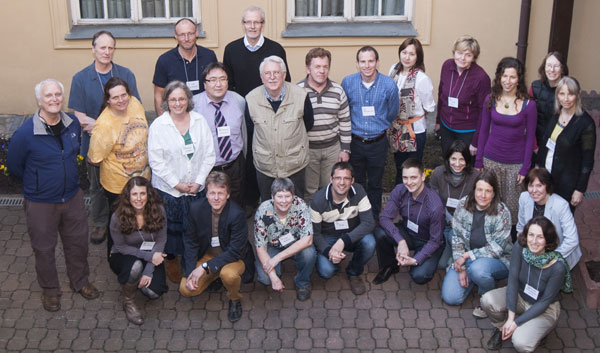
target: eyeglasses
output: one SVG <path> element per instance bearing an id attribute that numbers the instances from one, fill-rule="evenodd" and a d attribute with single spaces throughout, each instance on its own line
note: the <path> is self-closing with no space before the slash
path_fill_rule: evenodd
<path id="1" fill-rule="evenodd" d="M 173 104 L 178 103 L 182 104 L 187 102 L 189 100 L 186 98 L 170 98 L 169 97 L 168 102 Z"/>
<path id="2" fill-rule="evenodd" d="M 260 25 L 264 24 L 264 21 L 242 21 L 242 23 L 246 26 L 252 27 L 256 27 Z"/>
<path id="3" fill-rule="evenodd" d="M 196 32 L 190 32 L 188 33 L 183 33 L 175 35 L 180 39 L 183 39 L 192 38 L 196 36 Z"/>
<path id="4" fill-rule="evenodd" d="M 267 71 L 262 74 L 266 77 L 274 77 L 276 78 L 281 76 L 282 75 L 282 71 Z"/>
<path id="5" fill-rule="evenodd" d="M 220 77 L 218 78 L 214 78 L 206 79 L 205 82 L 209 82 L 210 84 L 214 85 L 218 83 L 225 83 L 229 80 L 225 77 Z"/>
<path id="6" fill-rule="evenodd" d="M 546 64 L 545 67 L 547 69 L 552 69 L 557 70 L 561 69 L 561 65 L 559 63 L 558 65 Z"/>

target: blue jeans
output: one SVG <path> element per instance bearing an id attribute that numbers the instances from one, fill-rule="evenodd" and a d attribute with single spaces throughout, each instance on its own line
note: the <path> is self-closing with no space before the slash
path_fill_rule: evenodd
<path id="1" fill-rule="evenodd" d="M 459 277 L 458 272 L 453 269 L 449 269 L 443 281 L 441 293 L 443 301 L 449 305 L 461 305 L 476 284 L 478 287 L 478 292 L 480 296 L 493 289 L 497 280 L 501 280 L 507 278 L 509 273 L 508 269 L 499 259 L 491 258 L 479 258 L 474 261 L 468 259 L 465 263 L 469 283 L 467 288 L 462 287 L 459 282 Z"/>
<path id="2" fill-rule="evenodd" d="M 444 249 L 442 254 L 438 263 L 438 269 L 444 270 L 448 267 L 449 263 L 452 259 L 452 241 L 453 231 L 451 225 L 446 225 L 443 231 L 444 239 Z"/>
<path id="3" fill-rule="evenodd" d="M 345 248 L 344 251 L 349 251 L 354 253 L 352 259 L 346 269 L 347 276 L 357 276 L 363 273 L 364 267 L 374 254 L 376 243 L 372 234 L 366 234 L 361 240 L 353 244 L 352 249 Z M 338 272 L 341 264 L 333 264 L 328 258 L 328 257 L 319 252 L 317 259 L 317 271 L 320 276 L 327 279 L 330 278 Z M 329 244 L 332 245 L 340 238 L 337 236 L 333 236 L 323 235 Z"/>
<path id="4" fill-rule="evenodd" d="M 310 284 L 310 277 L 313 271 L 316 261 L 316 251 L 313 245 L 311 245 L 291 257 L 291 258 L 295 260 L 297 269 L 297 274 L 294 279 L 296 288 L 307 288 Z M 264 285 L 272 285 L 269 277 L 263 270 L 261 262 L 257 259 L 255 263 L 257 275 L 257 280 Z M 271 258 L 285 250 L 267 246 L 267 252 Z M 278 277 L 281 277 L 281 262 L 274 268 Z"/>
<path id="5" fill-rule="evenodd" d="M 396 168 L 397 173 L 396 175 L 395 184 L 402 184 L 402 166 L 403 162 L 409 158 L 415 158 L 421 161 L 422 159 L 427 137 L 426 131 L 422 133 L 416 134 L 416 138 L 417 150 L 413 152 L 395 152 L 394 157 Z"/>
<path id="6" fill-rule="evenodd" d="M 353 168 L 355 181 L 364 187 L 371 205 L 374 219 L 378 219 L 382 204 L 382 193 L 383 191 L 382 182 L 386 161 L 388 146 L 387 138 L 383 137 L 381 140 L 368 144 L 352 139 L 351 146 L 351 153 L 349 161 Z"/>

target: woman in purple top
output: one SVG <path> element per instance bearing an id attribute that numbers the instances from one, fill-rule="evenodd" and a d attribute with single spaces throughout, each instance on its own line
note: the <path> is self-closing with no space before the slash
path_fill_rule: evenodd
<path id="1" fill-rule="evenodd" d="M 490 170 L 495 173 L 500 184 L 499 191 L 501 198 L 507 205 L 510 211 L 512 224 L 516 225 L 518 216 L 518 203 L 520 192 L 520 187 L 531 166 L 531 159 L 535 137 L 537 114 L 535 102 L 529 99 L 524 79 L 525 69 L 518 59 L 510 57 L 505 57 L 499 63 L 497 67 L 491 93 L 485 100 L 485 107 L 482 112 L 478 141 L 478 147 L 475 168 Z"/>
<path id="2" fill-rule="evenodd" d="M 472 155 L 476 153 L 478 138 L 479 121 L 485 97 L 490 93 L 490 78 L 483 69 L 475 62 L 481 51 L 477 40 L 467 34 L 456 39 L 453 50 L 453 58 L 446 60 L 442 66 L 438 94 L 438 106 L 435 129 L 441 137 L 442 147 L 442 155 L 446 155 L 453 141 L 460 139 L 468 146 Z"/>

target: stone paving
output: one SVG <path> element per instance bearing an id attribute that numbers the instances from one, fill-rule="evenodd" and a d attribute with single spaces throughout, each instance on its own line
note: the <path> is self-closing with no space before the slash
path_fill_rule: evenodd
<path id="1" fill-rule="evenodd" d="M 296 301 L 292 275 L 295 267 L 291 259 L 284 263 L 284 281 L 286 288 L 283 293 L 276 293 L 260 284 L 243 285 L 243 317 L 233 325 L 227 319 L 227 299 L 224 292 L 203 294 L 195 298 L 181 298 L 172 282 L 169 292 L 156 301 L 148 301 L 139 293 L 137 299 L 146 314 L 146 322 L 141 327 L 128 323 L 122 310 L 118 284 L 105 259 L 105 245 L 90 245 L 89 261 L 92 281 L 102 292 L 99 299 L 88 301 L 70 291 L 66 275 L 61 245 L 56 248 L 62 289 L 62 309 L 56 313 L 44 312 L 40 301 L 41 291 L 35 279 L 34 260 L 27 233 L 24 214 L 20 208 L 0 208 L 0 351 L 21 352 L 55 351 L 60 352 L 78 351 L 163 352 L 179 351 L 314 352 L 332 351 L 355 352 L 484 352 L 485 343 L 491 334 L 490 320 L 476 320 L 470 313 L 479 300 L 472 296 L 460 307 L 449 307 L 440 300 L 441 270 L 428 285 L 415 285 L 409 278 L 408 273 L 403 271 L 382 285 L 368 284 L 368 293 L 358 297 L 352 294 L 344 274 L 339 274 L 327 282 L 314 273 L 312 279 L 313 292 L 310 300 L 303 302 Z M 600 311 L 586 309 L 577 286 L 574 294 L 563 295 L 561 316 L 557 328 L 537 352 L 600 352 Z M 378 267 L 374 258 L 369 264 L 366 277 L 370 283 Z M 505 344 L 504 353 L 513 351 L 509 344 Z"/>

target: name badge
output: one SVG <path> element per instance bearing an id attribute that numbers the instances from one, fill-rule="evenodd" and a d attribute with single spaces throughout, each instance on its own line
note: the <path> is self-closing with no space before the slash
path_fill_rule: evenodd
<path id="1" fill-rule="evenodd" d="M 140 247 L 140 250 L 145 251 L 151 251 L 153 248 L 155 244 L 155 242 L 153 241 L 143 241 L 143 242 Z"/>
<path id="2" fill-rule="evenodd" d="M 452 208 L 456 208 L 458 206 L 459 200 L 455 198 L 448 198 L 447 200 L 446 207 Z"/>
<path id="3" fill-rule="evenodd" d="M 192 144 L 186 144 L 188 145 L 184 145 L 183 152 L 184 155 L 193 154 L 194 152 L 194 145 Z"/>
<path id="4" fill-rule="evenodd" d="M 458 108 L 459 102 L 457 97 L 448 97 L 448 103 L 449 107 L 456 108 Z"/>
<path id="5" fill-rule="evenodd" d="M 334 222 L 334 228 L 337 230 L 342 230 L 347 229 L 349 228 L 348 221 L 346 220 L 339 220 Z"/>
<path id="6" fill-rule="evenodd" d="M 191 81 L 187 81 L 186 84 L 190 90 L 194 91 L 195 90 L 199 90 L 199 80 L 195 80 Z"/>
<path id="7" fill-rule="evenodd" d="M 408 220 L 407 224 L 407 228 L 412 231 L 416 233 L 418 233 L 419 225 L 415 223 L 409 220 Z"/>
<path id="8" fill-rule="evenodd" d="M 220 245 L 219 237 L 218 236 L 216 237 L 211 237 L 211 247 L 219 247 Z"/>
<path id="9" fill-rule="evenodd" d="M 222 127 L 217 127 L 217 137 L 224 137 L 229 136 L 231 135 L 230 128 L 229 126 L 220 126 Z"/>
<path id="10" fill-rule="evenodd" d="M 524 289 L 525 294 L 526 294 L 532 298 L 532 299 L 537 300 L 539 293 L 539 291 L 528 284 L 527 283 Z"/>
<path id="11" fill-rule="evenodd" d="M 546 146 L 547 147 L 549 151 L 554 152 L 555 150 L 555 148 L 556 142 L 549 138 L 547 141 Z"/>
<path id="12" fill-rule="evenodd" d="M 363 106 L 362 109 L 362 115 L 365 116 L 375 116 L 375 107 L 373 106 Z"/>
<path id="13" fill-rule="evenodd" d="M 282 246 L 286 247 L 290 244 L 294 242 L 295 242 L 296 239 L 292 235 L 291 233 L 286 233 L 278 238 L 279 241 Z"/>

